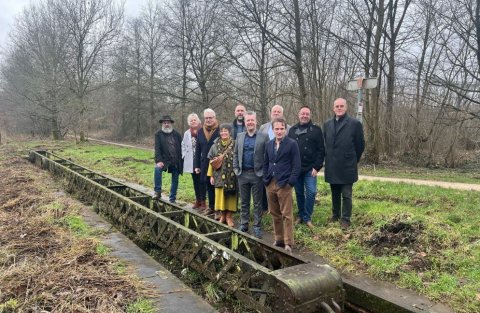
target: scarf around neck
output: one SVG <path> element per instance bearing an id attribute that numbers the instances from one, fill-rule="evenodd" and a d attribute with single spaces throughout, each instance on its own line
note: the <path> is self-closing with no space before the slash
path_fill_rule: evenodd
<path id="1" fill-rule="evenodd" d="M 210 140 L 213 134 L 218 127 L 218 122 L 215 122 L 215 124 L 211 126 L 208 126 L 204 125 L 203 128 L 205 136 L 207 140 L 207 141 L 211 141 Z"/>

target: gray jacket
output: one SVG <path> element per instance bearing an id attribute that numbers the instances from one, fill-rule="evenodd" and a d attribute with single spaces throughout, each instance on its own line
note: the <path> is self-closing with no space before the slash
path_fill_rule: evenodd
<path id="1" fill-rule="evenodd" d="M 266 143 L 269 141 L 268 135 L 259 131 L 256 131 L 256 137 L 254 149 L 254 166 L 255 174 L 259 177 L 263 177 L 263 167 L 265 148 Z M 242 173 L 243 155 L 243 151 L 246 132 L 238 133 L 234 148 L 233 167 L 235 175 L 240 176 Z"/>

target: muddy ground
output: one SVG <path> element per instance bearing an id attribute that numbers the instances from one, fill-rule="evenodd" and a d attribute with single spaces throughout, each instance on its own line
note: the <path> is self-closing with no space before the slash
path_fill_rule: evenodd
<path id="1" fill-rule="evenodd" d="M 76 234 L 68 228 L 68 217 L 74 215 L 81 207 L 80 203 L 63 194 L 61 186 L 54 182 L 47 172 L 40 171 L 11 148 L 0 147 L 0 312 L 125 312 L 129 304 L 146 295 L 146 291 L 138 280 L 128 275 L 129 270 L 124 268 L 120 271 L 117 260 L 98 252 L 99 242 L 92 237 Z"/>

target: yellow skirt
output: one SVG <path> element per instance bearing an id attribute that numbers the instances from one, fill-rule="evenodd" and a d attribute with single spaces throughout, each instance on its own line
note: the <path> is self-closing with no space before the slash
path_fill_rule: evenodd
<path id="1" fill-rule="evenodd" d="M 216 186 L 215 191 L 215 210 L 224 211 L 226 210 L 235 212 L 237 209 L 237 195 L 235 194 L 231 194 L 225 195 L 223 191 L 223 188 L 217 188 Z"/>

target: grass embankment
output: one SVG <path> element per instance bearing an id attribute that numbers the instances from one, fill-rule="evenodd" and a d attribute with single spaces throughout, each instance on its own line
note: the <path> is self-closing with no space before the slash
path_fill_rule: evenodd
<path id="1" fill-rule="evenodd" d="M 0 312 L 154 312 L 152 302 L 143 298 L 148 294 L 140 281 L 129 274 L 132 270 L 120 261 L 109 256 L 109 249 L 96 238 L 97 233 L 85 224 L 78 214 L 82 207 L 80 203 L 63 194 L 58 184 L 54 182 L 48 173 L 40 170 L 19 157 L 19 146 L 0 146 L 0 174 L 1 180 L 0 205 Z"/>
<path id="2" fill-rule="evenodd" d="M 327 259 L 334 266 L 353 272 L 362 272 L 376 278 L 393 282 L 399 286 L 415 290 L 436 301 L 445 302 L 457 312 L 480 312 L 480 210 L 480 193 L 414 185 L 363 181 L 354 185 L 353 225 L 349 231 L 343 233 L 337 224 L 316 227 L 317 238 L 313 237 L 309 230 L 304 226 L 296 227 L 295 234 L 298 243 Z M 147 186 L 152 187 L 153 165 L 153 152 L 101 145 L 84 144 L 86 145 L 66 146 L 60 154 L 95 170 Z M 324 225 L 330 214 L 330 192 L 328 186 L 319 178 L 319 190 L 313 220 L 316 225 Z M 179 199 L 190 201 L 194 198 L 190 175 L 185 175 L 180 178 Z M 164 175 L 164 188 L 170 184 L 170 175 Z"/>

